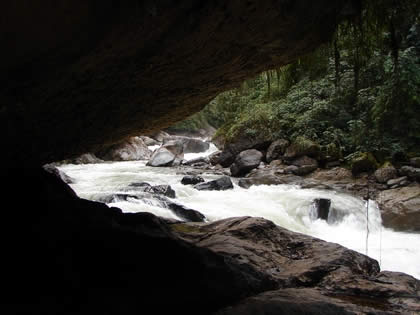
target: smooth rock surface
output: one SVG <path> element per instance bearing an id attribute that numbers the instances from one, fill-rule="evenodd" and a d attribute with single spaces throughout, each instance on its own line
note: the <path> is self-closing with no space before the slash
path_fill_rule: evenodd
<path id="1" fill-rule="evenodd" d="M 242 265 L 266 275 L 276 283 L 275 288 L 248 298 L 218 312 L 216 314 L 337 314 L 397 314 L 401 313 L 414 314 L 420 310 L 420 281 L 406 274 L 391 272 L 380 272 L 377 261 L 336 244 L 330 243 L 284 229 L 265 219 L 253 217 L 239 217 L 203 224 L 174 224 L 170 228 L 182 238 L 199 247 L 208 249 Z"/>
<path id="2" fill-rule="evenodd" d="M 231 180 L 229 176 L 224 176 L 214 180 L 210 181 L 201 183 L 194 185 L 194 188 L 198 190 L 224 190 L 233 189 L 233 185 Z"/>
<path id="3" fill-rule="evenodd" d="M 377 201 L 381 210 L 382 221 L 384 226 L 387 227 L 402 231 L 420 231 L 420 184 L 416 183 L 409 186 L 382 191 L 378 196 Z"/>
<path id="4" fill-rule="evenodd" d="M 235 177 L 239 177 L 244 175 L 253 169 L 258 167 L 262 161 L 263 155 L 260 151 L 253 149 L 249 149 L 251 150 L 246 150 L 239 153 L 236 157 L 234 163 L 230 166 L 231 175 Z"/>

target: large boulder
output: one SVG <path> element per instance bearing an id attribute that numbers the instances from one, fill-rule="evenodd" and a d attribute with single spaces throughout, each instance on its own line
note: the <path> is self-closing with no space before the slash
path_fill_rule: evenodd
<path id="1" fill-rule="evenodd" d="M 258 150 L 263 151 L 267 149 L 271 143 L 270 139 L 262 138 L 251 138 L 246 136 L 242 136 L 237 139 L 233 142 L 226 145 L 216 161 L 212 162 L 218 164 L 224 167 L 228 167 L 235 162 L 236 156 L 243 151 L 249 150 L 250 149 L 254 149 Z"/>
<path id="2" fill-rule="evenodd" d="M 391 165 L 389 166 L 383 167 L 375 171 L 374 175 L 377 182 L 382 183 L 386 183 L 390 180 L 395 179 L 398 175 L 396 168 Z"/>
<path id="3" fill-rule="evenodd" d="M 187 137 L 183 136 L 168 136 L 170 137 L 166 137 L 163 141 L 163 145 L 171 141 L 174 141 L 179 142 L 183 144 L 183 152 L 186 153 L 198 153 L 207 151 L 209 149 L 210 145 L 209 143 L 204 141 L 200 139 Z"/>
<path id="4" fill-rule="evenodd" d="M 376 200 L 377 200 L 381 213 L 383 224 L 386 227 L 401 231 L 420 231 L 420 184 L 412 184 L 412 185 L 405 187 L 387 190 L 381 192 Z"/>
<path id="5" fill-rule="evenodd" d="M 173 211 L 176 215 L 182 219 L 187 222 L 204 222 L 206 221 L 206 217 L 200 212 L 196 210 L 192 209 L 178 203 L 172 202 L 168 203 L 167 202 L 167 207 Z"/>
<path id="6" fill-rule="evenodd" d="M 378 164 L 375 158 L 372 153 L 368 152 L 358 152 L 354 154 L 349 158 L 349 163 L 353 174 L 356 175 L 363 172 L 372 172 L 376 170 L 378 166 Z"/>
<path id="7" fill-rule="evenodd" d="M 284 154 L 286 149 L 289 145 L 289 141 L 284 139 L 280 139 L 273 142 L 272 142 L 267 150 L 266 157 L 266 161 L 269 163 L 274 160 L 280 159 L 283 155 Z"/>
<path id="8" fill-rule="evenodd" d="M 176 198 L 176 194 L 175 192 L 170 185 L 164 185 L 166 184 L 158 185 L 154 185 L 154 186 L 146 182 L 137 182 L 129 184 L 129 188 L 133 188 L 140 191 L 145 192 L 161 195 L 171 198 Z"/>
<path id="9" fill-rule="evenodd" d="M 330 211 L 331 201 L 330 199 L 322 198 L 316 198 L 318 199 L 314 199 L 312 208 L 314 212 L 313 214 L 316 219 L 318 219 L 318 218 L 323 220 L 328 221 L 329 213 Z"/>
<path id="10" fill-rule="evenodd" d="M 297 168 L 292 170 L 291 172 L 296 175 L 301 176 L 307 175 L 308 174 L 314 171 L 318 168 L 318 164 L 317 160 L 314 159 L 307 156 L 301 156 L 291 161 L 290 163 L 292 166 L 296 166 Z"/>
<path id="11" fill-rule="evenodd" d="M 204 180 L 201 176 L 195 175 L 187 175 L 182 178 L 181 183 L 184 185 L 196 185 L 196 184 L 204 182 Z"/>
<path id="12" fill-rule="evenodd" d="M 302 137 L 299 137 L 289 146 L 286 149 L 284 156 L 285 159 L 289 160 L 306 155 L 312 157 L 318 157 L 320 153 L 320 145 L 313 141 Z"/>
<path id="13" fill-rule="evenodd" d="M 197 184 L 193 186 L 193 187 L 198 190 L 224 190 L 233 189 L 233 184 L 231 180 L 228 176 L 224 176 L 214 180 Z"/>
<path id="14" fill-rule="evenodd" d="M 420 308 L 420 281 L 405 274 L 390 272 L 381 272 L 377 261 L 364 255 L 348 249 L 337 244 L 330 243 L 282 228 L 263 218 L 249 217 L 239 217 L 201 224 L 188 223 L 171 225 L 171 229 L 182 238 L 200 248 L 206 248 L 230 261 L 235 261 L 248 270 L 264 275 L 274 282 L 275 289 L 268 290 L 237 302 L 233 305 L 217 312 L 216 315 L 289 314 L 388 314 L 384 308 L 391 313 L 415 314 Z"/>
<path id="15" fill-rule="evenodd" d="M 249 149 L 251 150 L 246 150 L 241 152 L 236 156 L 235 161 L 230 167 L 231 175 L 235 177 L 239 177 L 244 175 L 253 169 L 258 167 L 262 161 L 263 155 L 260 151 L 253 149 Z"/>
<path id="16" fill-rule="evenodd" d="M 113 146 L 106 150 L 97 153 L 98 157 L 104 160 L 109 161 L 125 161 L 144 160 L 148 160 L 151 156 L 152 152 L 150 150 L 140 137 L 133 137 L 120 144 Z"/>
<path id="17" fill-rule="evenodd" d="M 146 165 L 149 166 L 156 167 L 173 166 L 180 165 L 182 161 L 184 156 L 183 151 L 183 144 L 180 142 L 174 141 L 170 141 L 163 145 L 154 151 L 150 159 Z"/>
<path id="18" fill-rule="evenodd" d="M 147 136 L 140 136 L 140 137 L 147 146 L 152 146 L 159 145 L 162 144 L 158 141 Z"/>

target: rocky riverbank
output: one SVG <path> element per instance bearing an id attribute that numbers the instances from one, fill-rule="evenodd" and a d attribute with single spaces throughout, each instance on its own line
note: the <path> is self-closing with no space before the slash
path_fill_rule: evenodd
<path id="1" fill-rule="evenodd" d="M 380 166 L 371 154 L 365 153 L 354 154 L 345 160 L 332 149 L 327 152 L 315 143 L 307 140 L 302 140 L 298 143 L 292 143 L 284 139 L 279 139 L 271 142 L 243 139 L 236 143 L 225 147 L 221 150 L 210 155 L 190 160 L 184 160 L 184 154 L 204 152 L 209 149 L 209 142 L 186 136 L 170 135 L 162 131 L 149 136 L 140 136 L 129 139 L 126 143 L 95 154 L 86 154 L 70 163 L 95 163 L 104 161 L 139 160 L 149 160 L 147 165 L 155 167 L 177 167 L 178 173 L 186 175 L 199 175 L 203 173 L 209 173 L 222 176 L 232 176 L 235 183 L 246 189 L 254 185 L 271 185 L 284 184 L 295 185 L 305 188 L 327 189 L 342 192 L 377 201 L 380 207 L 384 226 L 401 231 L 420 231 L 420 173 L 420 158 L 412 158 L 397 167 L 388 162 Z M 154 151 L 150 150 L 151 145 L 155 147 Z M 201 184 L 202 188 L 209 184 Z"/>
<path id="2" fill-rule="evenodd" d="M 310 188 L 325 189 L 349 193 L 365 199 L 373 199 L 379 203 L 384 226 L 403 231 L 419 231 L 420 213 L 420 158 L 416 157 L 394 166 L 388 162 L 380 166 L 371 153 L 355 153 L 345 158 L 341 157 L 338 151 L 331 148 L 327 151 L 312 141 L 302 139 L 298 142 L 292 143 L 284 139 L 279 139 L 274 141 L 256 140 L 244 138 L 233 144 L 227 145 L 221 152 L 209 159 L 209 163 L 218 167 L 229 168 L 232 176 L 238 177 L 238 183 L 241 187 L 248 188 L 253 185 L 271 185 L 284 184 L 297 185 L 303 188 Z"/>

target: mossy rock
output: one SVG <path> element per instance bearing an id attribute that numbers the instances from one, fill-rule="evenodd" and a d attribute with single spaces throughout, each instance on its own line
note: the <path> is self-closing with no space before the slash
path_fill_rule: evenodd
<path id="1" fill-rule="evenodd" d="M 374 171 L 378 168 L 378 164 L 375 158 L 372 153 L 368 152 L 358 152 L 354 154 L 353 154 L 351 158 L 350 163 L 351 170 L 354 175 L 357 174 L 364 172 L 370 172 Z"/>
<path id="2" fill-rule="evenodd" d="M 173 231 L 177 233 L 192 234 L 200 232 L 200 228 L 198 225 L 194 224 L 182 223 L 178 223 L 180 224 L 174 224 L 170 225 L 170 227 Z"/>
<path id="3" fill-rule="evenodd" d="M 321 160 L 325 162 L 337 161 L 342 159 L 343 157 L 342 151 L 340 147 L 334 143 L 330 143 L 327 145 L 321 146 L 320 149 L 320 160 Z"/>
<path id="4" fill-rule="evenodd" d="M 315 158 L 319 158 L 320 152 L 320 145 L 317 143 L 313 141 L 303 137 L 298 137 L 286 150 L 284 156 L 284 158 L 289 159 L 291 159 L 306 155 Z"/>

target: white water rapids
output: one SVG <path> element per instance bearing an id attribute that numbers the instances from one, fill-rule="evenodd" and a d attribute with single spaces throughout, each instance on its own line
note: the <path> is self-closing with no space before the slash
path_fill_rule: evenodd
<path id="1" fill-rule="evenodd" d="M 58 167 L 76 181 L 71 186 L 80 197 L 92 200 L 98 200 L 103 196 L 119 193 L 130 193 L 129 184 L 137 182 L 147 182 L 153 185 L 168 184 L 176 191 L 176 201 L 190 208 L 200 211 L 211 221 L 236 216 L 254 216 L 266 218 L 281 226 L 293 231 L 304 233 L 327 241 L 337 243 L 366 255 L 366 204 L 364 200 L 345 194 L 332 191 L 312 189 L 301 189 L 296 186 L 288 185 L 254 186 L 248 189 L 244 189 L 234 184 L 234 189 L 225 191 L 198 191 L 191 186 L 181 184 L 182 175 L 176 175 L 177 168 L 162 167 L 146 167 L 146 161 L 135 161 L 133 162 L 119 162 L 77 165 L 68 164 Z M 420 279 L 420 234 L 398 232 L 382 227 L 379 209 L 375 202 L 369 201 L 369 232 L 367 254 L 380 262 L 382 270 L 398 271 L 406 273 Z M 171 210 L 144 203 L 136 199 L 109 204 L 119 208 L 126 212 L 136 212 L 147 211 L 163 217 L 180 219 Z M 315 198 L 331 198 L 331 207 L 336 215 L 330 216 L 329 223 L 322 220 L 313 220 L 310 214 L 311 206 Z M 207 181 L 221 176 L 203 174 L 202 176 Z M 188 160 L 199 155 L 185 155 Z"/>

